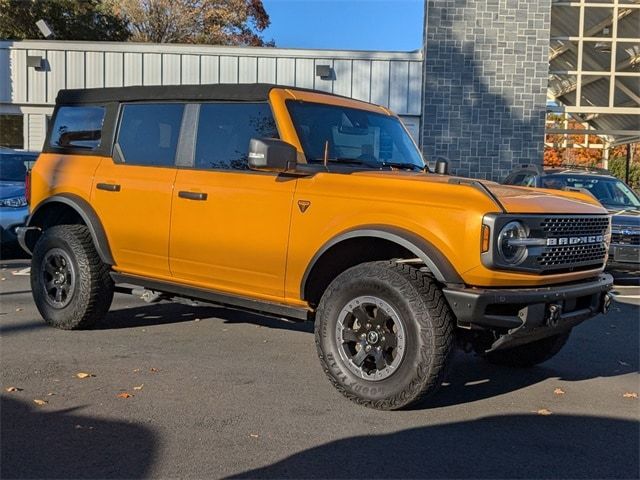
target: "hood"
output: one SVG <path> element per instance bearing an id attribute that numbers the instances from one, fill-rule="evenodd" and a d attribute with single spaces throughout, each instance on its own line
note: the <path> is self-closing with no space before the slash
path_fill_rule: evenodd
<path id="1" fill-rule="evenodd" d="M 16 197 L 25 195 L 25 186 L 24 182 L 20 182 L 0 181 L 0 199 Z"/>
<path id="2" fill-rule="evenodd" d="M 572 214 L 606 214 L 607 212 L 595 198 L 582 193 L 526 187 L 510 186 L 487 181 L 480 182 L 500 201 L 508 213 L 549 213 Z"/>
<path id="3" fill-rule="evenodd" d="M 426 185 L 431 184 L 449 184 L 451 188 L 474 188 L 481 191 L 492 200 L 491 196 L 495 197 L 507 213 L 533 213 L 576 214 L 607 214 L 607 212 L 596 199 L 584 193 L 504 185 L 492 181 L 478 180 L 452 176 L 403 171 L 364 171 L 355 175 L 384 177 L 416 182 L 422 182 Z"/>
<path id="4" fill-rule="evenodd" d="M 625 210 L 613 209 L 609 209 L 609 212 L 612 216 L 612 225 L 619 226 L 627 226 L 640 227 L 640 209 L 631 209 Z"/>

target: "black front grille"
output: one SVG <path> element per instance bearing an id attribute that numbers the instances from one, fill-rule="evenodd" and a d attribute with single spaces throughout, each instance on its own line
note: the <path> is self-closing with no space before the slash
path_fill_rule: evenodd
<path id="1" fill-rule="evenodd" d="M 553 247 L 548 247 L 537 259 L 538 263 L 543 267 L 555 269 L 556 268 L 565 268 L 569 266 L 582 266 L 596 264 L 602 264 L 606 255 L 607 250 L 603 244 L 590 244 L 588 245 L 577 245 Z"/>
<path id="2" fill-rule="evenodd" d="M 610 221 L 608 216 L 560 216 L 556 217 L 546 217 L 540 220 L 540 232 L 542 237 L 558 239 L 559 243 L 563 241 L 567 243 L 543 247 L 536 258 L 536 262 L 544 273 L 556 273 L 568 271 L 578 271 L 601 267 L 605 262 L 607 254 L 607 247 L 604 242 L 592 243 L 586 243 L 589 237 L 605 237 L 609 229 Z M 577 238 L 579 243 L 570 243 Z"/>
<path id="3" fill-rule="evenodd" d="M 552 217 L 544 218 L 540 225 L 541 229 L 545 232 L 547 237 L 579 236 L 590 235 L 603 235 L 606 231 L 609 225 L 609 218 L 605 216 L 590 217 L 576 216 L 574 217 Z"/>
<path id="4" fill-rule="evenodd" d="M 627 245 L 640 246 L 640 231 L 634 235 L 618 233 L 612 233 L 611 238 L 611 243 L 614 245 Z"/>

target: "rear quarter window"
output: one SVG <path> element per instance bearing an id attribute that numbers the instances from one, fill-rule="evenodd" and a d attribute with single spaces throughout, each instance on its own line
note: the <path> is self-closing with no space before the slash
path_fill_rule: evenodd
<path id="1" fill-rule="evenodd" d="M 51 131 L 49 145 L 56 148 L 66 148 L 90 150 L 96 150 L 100 145 L 105 113 L 105 106 L 63 106 L 58 108 Z"/>
<path id="2" fill-rule="evenodd" d="M 128 104 L 123 106 L 117 141 L 122 153 L 124 164 L 147 166 L 173 166 L 174 164 L 184 108 L 184 104 L 176 103 L 150 104 Z"/>

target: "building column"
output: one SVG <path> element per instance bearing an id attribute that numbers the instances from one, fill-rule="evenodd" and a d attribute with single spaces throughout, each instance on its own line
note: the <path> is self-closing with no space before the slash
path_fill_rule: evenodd
<path id="1" fill-rule="evenodd" d="M 424 88 L 422 126 L 422 148 L 427 159 L 442 155 L 450 159 L 450 173 L 468 177 L 501 180 L 515 167 L 524 163 L 542 163 L 543 156 L 550 28 L 551 0 L 425 0 Z"/>

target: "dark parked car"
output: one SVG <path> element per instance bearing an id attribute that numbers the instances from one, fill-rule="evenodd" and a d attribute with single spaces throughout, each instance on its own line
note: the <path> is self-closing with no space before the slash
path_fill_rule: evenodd
<path id="1" fill-rule="evenodd" d="M 577 190 L 589 193 L 599 200 L 602 205 L 609 210 L 612 216 L 612 232 L 609 259 L 607 267 L 611 270 L 640 271 L 640 198 L 623 182 L 610 174 L 607 170 L 572 166 L 544 169 L 537 165 L 523 165 L 508 176 L 503 183 L 512 185 L 569 190 Z"/>
<path id="2" fill-rule="evenodd" d="M 4 246 L 16 243 L 17 239 L 15 229 L 24 224 L 28 214 L 28 207 L 25 195 L 25 182 L 26 174 L 36 160 L 39 153 L 15 150 L 6 148 L 0 148 L 0 245 Z"/>

